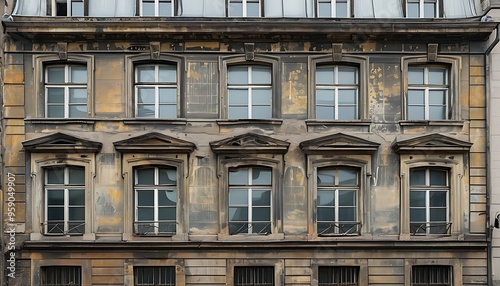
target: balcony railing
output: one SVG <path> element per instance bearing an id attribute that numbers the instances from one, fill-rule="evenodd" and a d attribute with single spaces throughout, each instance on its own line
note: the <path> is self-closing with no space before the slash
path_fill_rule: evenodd
<path id="1" fill-rule="evenodd" d="M 452 223 L 436 223 L 427 222 L 423 223 L 410 223 L 410 231 L 411 235 L 420 235 L 439 234 L 443 234 L 447 235 L 451 234 L 451 227 Z"/>
<path id="2" fill-rule="evenodd" d="M 318 222 L 317 226 L 318 230 L 318 236 L 337 236 L 356 235 L 360 235 L 361 229 L 361 222 Z"/>

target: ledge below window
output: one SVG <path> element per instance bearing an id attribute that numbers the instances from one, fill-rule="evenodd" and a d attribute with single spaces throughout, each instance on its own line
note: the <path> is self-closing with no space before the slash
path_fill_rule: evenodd
<path id="1" fill-rule="evenodd" d="M 280 240 L 284 240 L 285 237 L 283 233 L 279 233 L 277 234 L 260 235 L 258 234 L 238 234 L 232 235 L 224 234 L 220 234 L 217 236 L 217 240 L 222 241 L 263 241 Z"/>
<path id="2" fill-rule="evenodd" d="M 215 121 L 218 123 L 216 124 L 221 125 L 232 125 L 251 124 L 255 124 L 276 125 L 280 125 L 283 123 L 283 119 L 220 119 Z"/>
<path id="3" fill-rule="evenodd" d="M 86 241 L 95 241 L 96 237 L 95 233 L 87 233 L 79 235 L 44 235 L 40 233 L 30 233 L 30 240 L 33 241 Z"/>
<path id="4" fill-rule="evenodd" d="M 372 122 L 373 121 L 365 119 L 363 120 L 323 120 L 309 119 L 305 121 L 307 126 L 370 126 Z"/>
<path id="5" fill-rule="evenodd" d="M 23 120 L 29 124 L 58 124 L 56 125 L 63 124 L 81 124 L 94 125 L 97 120 L 93 118 L 27 118 Z"/>
<path id="6" fill-rule="evenodd" d="M 464 125 L 466 121 L 450 120 L 403 120 L 405 121 L 400 121 L 398 122 L 400 126 L 460 126 L 460 127 Z"/>

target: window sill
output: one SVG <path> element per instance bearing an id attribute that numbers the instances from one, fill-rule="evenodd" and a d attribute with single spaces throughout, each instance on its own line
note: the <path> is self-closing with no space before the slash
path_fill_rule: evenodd
<path id="1" fill-rule="evenodd" d="M 97 120 L 92 118 L 28 118 L 24 119 L 26 123 L 33 124 L 83 124 L 94 125 Z"/>
<path id="2" fill-rule="evenodd" d="M 284 240 L 285 237 L 283 233 L 282 233 L 277 234 L 262 235 L 256 234 L 238 234 L 234 235 L 224 234 L 218 234 L 217 239 L 217 240 L 222 241 L 261 241 L 280 240 Z"/>
<path id="3" fill-rule="evenodd" d="M 447 241 L 460 241 L 464 240 L 464 236 L 463 235 L 453 234 L 430 234 L 422 235 L 404 234 L 400 234 L 399 240 L 407 241 L 411 240 L 412 241 Z"/>
<path id="4" fill-rule="evenodd" d="M 221 125 L 232 125 L 251 124 L 257 124 L 276 125 L 280 125 L 284 122 L 282 119 L 220 119 L 215 121 L 218 123 L 216 124 Z"/>
<path id="5" fill-rule="evenodd" d="M 96 237 L 95 233 L 88 233 L 81 235 L 46 235 L 38 233 L 30 233 L 30 240 L 33 241 L 66 241 L 95 241 Z"/>
<path id="6" fill-rule="evenodd" d="M 186 125 L 187 123 L 187 119 L 181 118 L 166 119 L 146 118 L 127 118 L 123 119 L 124 124 L 131 124 L 129 125 L 138 124 L 157 124 L 182 125 Z"/>
<path id="7" fill-rule="evenodd" d="M 140 235 L 132 233 L 123 233 L 123 241 L 131 241 L 129 242 L 142 241 L 160 242 L 169 241 L 188 241 L 188 235 L 184 233 L 179 234 L 165 235 Z"/>
<path id="8" fill-rule="evenodd" d="M 466 123 L 464 121 L 452 120 L 403 120 L 398 122 L 400 126 L 462 126 Z"/>
<path id="9" fill-rule="evenodd" d="M 359 120 L 323 120 L 309 119 L 305 121 L 307 126 L 370 126 L 372 122 L 372 121 L 367 119 Z"/>

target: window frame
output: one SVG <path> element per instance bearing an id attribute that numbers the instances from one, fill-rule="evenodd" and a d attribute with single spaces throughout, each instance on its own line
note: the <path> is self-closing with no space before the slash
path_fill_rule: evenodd
<path id="1" fill-rule="evenodd" d="M 443 16 L 443 4 L 441 0 L 405 0 L 405 16 L 406 18 L 415 19 L 423 19 L 442 18 Z M 410 10 L 409 5 L 409 3 L 416 3 L 418 4 L 419 12 L 419 17 L 409 17 Z M 434 3 L 434 9 L 435 9 L 433 17 L 426 17 L 425 12 L 425 3 Z"/>
<path id="2" fill-rule="evenodd" d="M 423 286 L 432 285 L 447 286 L 451 286 L 454 284 L 453 281 L 453 267 L 449 265 L 413 265 L 411 268 L 411 286 Z M 447 271 L 449 277 L 449 281 L 445 282 L 444 281 L 438 282 L 427 281 L 417 282 L 414 281 L 415 277 L 415 272 L 418 268 L 422 269 L 427 270 L 427 275 L 431 274 L 430 273 L 429 270 L 431 271 L 436 270 L 440 268 L 444 271 L 446 267 L 446 273 Z"/>
<path id="3" fill-rule="evenodd" d="M 369 286 L 368 264 L 368 260 L 359 259 L 343 258 L 335 259 L 337 258 L 330 258 L 326 259 L 320 258 L 322 259 L 316 259 L 311 263 L 312 273 L 311 286 L 319 286 L 319 267 L 358 267 L 358 277 L 357 286 Z M 334 257 L 333 251 L 330 257 Z M 325 251 L 329 251 L 328 249 Z"/>
<path id="4" fill-rule="evenodd" d="M 81 266 L 43 266 L 41 267 L 40 268 L 40 276 L 41 283 L 38 285 L 45 286 L 55 286 L 59 285 L 66 286 L 74 285 L 77 286 L 81 286 L 82 284 L 82 275 Z M 78 269 L 79 282 L 76 284 L 73 282 L 68 281 L 67 283 L 57 283 L 45 282 L 44 280 L 49 279 L 44 277 L 48 276 L 47 270 L 51 269 L 55 270 L 56 269 L 63 269 L 70 270 L 72 267 L 74 271 Z M 61 278 L 61 276 L 68 276 L 68 273 L 60 272 L 58 276 L 57 277 Z M 67 275 L 62 275 L 65 274 Z"/>
<path id="5" fill-rule="evenodd" d="M 355 1 L 349 0 L 317 0 L 315 1 L 316 7 L 316 17 L 319 18 L 351 18 L 354 10 L 353 7 L 353 2 Z M 326 2 L 330 3 L 330 17 L 320 17 L 319 13 L 320 7 L 320 3 L 323 3 Z M 339 2 L 346 3 L 347 8 L 346 15 L 347 16 L 343 17 L 338 16 L 337 9 L 337 5 Z"/>
<path id="6" fill-rule="evenodd" d="M 234 286 L 235 268 L 238 267 L 274 267 L 274 286 L 284 286 L 285 266 L 285 259 L 228 259 L 226 265 L 226 286 Z"/>
<path id="7" fill-rule="evenodd" d="M 157 281 L 161 280 L 161 270 L 163 269 L 174 273 L 170 273 L 173 275 L 173 285 L 171 280 L 170 282 L 163 284 L 154 284 L 156 285 L 175 286 L 176 281 L 176 273 L 175 266 L 133 266 L 134 286 L 147 286 L 152 284 L 146 283 L 138 283 L 138 273 L 140 269 L 144 269 L 148 268 L 153 270 L 153 276 L 158 278 L 152 280 Z M 169 274 L 167 277 L 170 278 Z M 158 274 L 158 276 L 155 275 Z M 167 279 L 170 280 L 172 279 Z"/>
<path id="8" fill-rule="evenodd" d="M 184 259 L 150 259 L 128 259 L 125 264 L 124 273 L 123 277 L 124 277 L 123 285 L 135 285 L 135 275 L 134 267 L 174 267 L 175 271 L 175 282 L 179 285 L 185 285 L 186 281 L 185 268 L 185 264 Z"/>
<path id="9" fill-rule="evenodd" d="M 232 17 L 237 18 L 246 17 L 250 18 L 251 17 L 262 17 L 263 13 L 263 1 L 265 0 L 227 0 L 226 4 L 227 6 L 227 17 Z M 242 16 L 232 16 L 231 13 L 231 5 L 233 2 L 237 2 L 242 4 Z M 248 16 L 248 5 L 249 1 L 251 3 L 257 3 L 259 8 L 259 15 L 255 16 Z"/>
<path id="10" fill-rule="evenodd" d="M 92 269 L 91 265 L 92 261 L 89 259 L 43 259 L 39 260 L 35 259 L 31 259 L 31 277 L 32 285 L 42 285 L 41 268 L 44 267 L 55 267 L 72 266 L 81 268 L 81 285 L 91 285 Z"/>
<path id="11" fill-rule="evenodd" d="M 138 12 L 138 16 L 145 17 L 171 17 L 175 16 L 176 8 L 175 10 L 176 6 L 175 0 L 135 0 L 137 1 L 136 5 Z M 155 11 L 154 15 L 144 15 L 144 10 L 143 5 L 145 1 L 150 2 L 155 2 L 153 3 L 154 5 Z M 170 15 L 160 15 L 160 3 L 162 2 L 169 2 L 170 6 L 170 11 L 171 11 Z"/>
<path id="12" fill-rule="evenodd" d="M 323 124 L 327 123 L 330 124 L 341 124 L 344 122 L 348 122 L 353 123 L 357 122 L 361 123 L 368 118 L 368 92 L 367 63 L 367 59 L 366 57 L 342 55 L 342 59 L 339 61 L 334 61 L 332 56 L 321 56 L 309 57 L 309 73 L 310 83 L 308 90 L 308 118 L 307 123 L 312 124 L 319 122 Z M 344 66 L 357 68 L 358 89 L 357 90 L 357 118 L 349 120 L 325 120 L 317 119 L 316 112 L 316 72 L 318 66 Z"/>
<path id="13" fill-rule="evenodd" d="M 404 269 L 405 273 L 404 278 L 404 285 L 412 285 L 412 268 L 415 266 L 427 266 L 431 267 L 436 266 L 446 266 L 450 267 L 451 271 L 450 276 L 452 281 L 452 285 L 460 285 L 464 275 L 463 270 L 463 259 L 438 259 L 434 258 L 430 259 L 424 259 L 404 259 Z"/>
<path id="14" fill-rule="evenodd" d="M 359 285 L 360 276 L 359 273 L 360 271 L 359 266 L 325 266 L 319 265 L 318 268 L 318 286 L 355 286 Z M 326 282 L 322 282 L 320 278 L 322 277 L 321 272 L 324 268 L 326 270 L 330 270 L 330 272 L 336 273 L 337 271 L 348 270 L 356 270 L 355 279 L 357 281 L 340 281 L 336 282 L 334 281 L 331 283 Z M 337 273 L 336 275 L 337 275 L 341 276 L 342 274 Z"/>
<path id="15" fill-rule="evenodd" d="M 88 0 L 51 0 L 47 3 L 50 5 L 47 11 L 48 16 L 69 17 L 81 17 L 88 16 Z M 73 9 L 72 5 L 68 5 L 67 2 L 83 2 L 83 15 L 78 15 L 74 16 L 73 13 Z M 66 15 L 57 15 L 57 8 L 58 4 L 56 3 L 66 3 Z"/>

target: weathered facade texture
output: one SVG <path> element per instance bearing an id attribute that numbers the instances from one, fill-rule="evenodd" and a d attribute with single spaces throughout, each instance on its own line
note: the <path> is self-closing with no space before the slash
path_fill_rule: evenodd
<path id="1" fill-rule="evenodd" d="M 5 274 L 7 285 L 419 285 L 434 282 L 443 285 L 488 285 L 487 168 L 486 99 L 488 54 L 495 42 L 497 24 L 481 17 L 490 3 L 467 1 L 388 1 L 382 8 L 379 1 L 283 1 L 144 1 L 50 1 L 18 0 L 4 18 L 3 165 L 5 258 L 15 255 L 15 279 Z M 169 283 L 147 284 L 153 277 Z M 15 240 L 15 249 L 7 248 Z"/>

